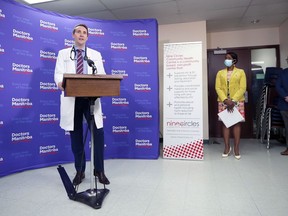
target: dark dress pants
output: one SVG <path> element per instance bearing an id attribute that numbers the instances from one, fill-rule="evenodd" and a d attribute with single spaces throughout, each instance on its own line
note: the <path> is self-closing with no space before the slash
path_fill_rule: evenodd
<path id="1" fill-rule="evenodd" d="M 281 110 L 280 112 L 282 116 L 284 123 L 285 127 L 285 131 L 286 145 L 288 149 L 288 112 L 287 110 L 283 111 L 285 110 Z"/>
<path id="2" fill-rule="evenodd" d="M 91 120 L 89 100 L 85 98 L 76 98 L 75 102 L 74 123 L 74 130 L 70 132 L 72 152 L 73 152 L 76 171 L 79 172 L 84 172 L 86 167 L 86 159 L 84 146 L 83 133 L 83 115 L 88 123 L 89 131 L 90 129 L 90 118 Z M 97 129 L 94 120 L 94 125 L 94 169 L 101 172 L 104 171 L 104 132 L 103 128 Z M 90 141 L 89 137 L 86 138 Z"/>

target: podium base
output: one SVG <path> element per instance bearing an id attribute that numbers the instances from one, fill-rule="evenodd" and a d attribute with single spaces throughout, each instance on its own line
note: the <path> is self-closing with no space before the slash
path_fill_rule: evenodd
<path id="1" fill-rule="evenodd" d="M 109 192 L 109 189 L 103 188 L 105 189 L 92 189 L 94 190 L 89 189 L 85 191 L 75 194 L 74 198 L 72 199 L 75 201 L 77 201 L 87 205 L 95 209 L 100 209 L 105 198 Z"/>
<path id="2" fill-rule="evenodd" d="M 57 169 L 60 175 L 63 184 L 66 190 L 69 199 L 83 203 L 95 209 L 97 209 L 101 208 L 105 197 L 106 197 L 110 190 L 105 188 L 103 189 L 89 189 L 85 191 L 78 193 L 76 193 L 76 191 L 73 185 L 64 168 L 60 164 Z"/>

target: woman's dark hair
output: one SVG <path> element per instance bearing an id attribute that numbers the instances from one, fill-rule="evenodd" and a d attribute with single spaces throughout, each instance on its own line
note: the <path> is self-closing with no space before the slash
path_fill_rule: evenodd
<path id="1" fill-rule="evenodd" d="M 77 27 L 81 26 L 85 28 L 87 31 L 87 37 L 88 35 L 88 29 L 87 25 L 83 24 L 78 24 L 74 27 L 73 31 L 73 35 L 75 32 Z"/>
<path id="2" fill-rule="evenodd" d="M 234 62 L 232 63 L 236 64 L 238 61 L 238 55 L 236 53 L 232 52 L 227 52 L 226 55 L 229 55 L 233 58 Z"/>

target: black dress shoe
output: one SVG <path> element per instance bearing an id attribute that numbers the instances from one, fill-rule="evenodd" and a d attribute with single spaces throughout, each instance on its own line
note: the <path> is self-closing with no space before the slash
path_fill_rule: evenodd
<path id="1" fill-rule="evenodd" d="M 110 184 L 110 182 L 106 176 L 105 176 L 104 172 L 95 171 L 94 169 L 94 176 L 96 176 L 98 178 L 99 182 L 106 185 Z"/>
<path id="2" fill-rule="evenodd" d="M 80 184 L 85 177 L 85 173 L 83 172 L 77 172 L 73 180 L 73 185 L 75 185 L 75 186 Z"/>
<path id="3" fill-rule="evenodd" d="M 283 155 L 287 156 L 288 154 L 288 147 L 285 151 L 281 152 L 281 155 Z"/>

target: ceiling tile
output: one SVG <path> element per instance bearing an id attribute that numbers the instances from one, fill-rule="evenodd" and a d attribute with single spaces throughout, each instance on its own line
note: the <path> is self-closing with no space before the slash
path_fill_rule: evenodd
<path id="1" fill-rule="evenodd" d="M 33 7 L 68 15 L 72 16 L 85 17 L 97 19 L 135 19 L 154 18 L 158 20 L 159 25 L 164 24 L 172 24 L 184 22 L 190 22 L 207 20 L 207 31 L 225 31 L 228 29 L 239 29 L 252 28 L 250 22 L 253 19 L 262 19 L 258 26 L 264 27 L 279 27 L 284 21 L 288 19 L 288 0 L 80 0 L 56 0 L 58 1 L 33 5 Z M 23 3 L 23 0 L 17 0 L 15 1 Z"/>
<path id="2" fill-rule="evenodd" d="M 271 15 L 275 14 L 276 15 L 285 13 L 288 14 L 288 2 L 284 3 L 269 4 L 263 5 L 254 5 L 249 7 L 245 15 L 246 16 L 258 16 Z"/>
<path id="3" fill-rule="evenodd" d="M 167 3 L 159 3 L 151 5 L 141 6 L 130 8 L 113 10 L 113 13 L 120 19 L 128 19 L 133 18 L 131 19 L 140 18 L 154 18 L 167 17 L 170 15 L 178 14 L 177 13 L 176 1 L 171 2 L 171 1 Z"/>

